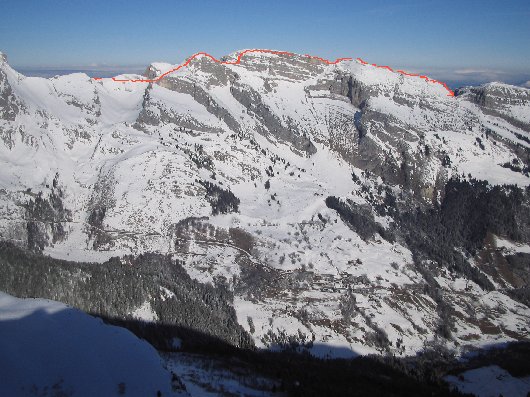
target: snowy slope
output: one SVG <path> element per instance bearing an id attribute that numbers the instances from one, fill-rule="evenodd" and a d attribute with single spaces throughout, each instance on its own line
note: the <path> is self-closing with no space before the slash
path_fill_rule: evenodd
<path id="1" fill-rule="evenodd" d="M 507 397 L 525 397 L 530 390 L 530 377 L 520 378 L 512 377 L 508 372 L 497 366 L 489 366 L 467 371 L 458 376 L 450 376 L 446 377 L 447 381 L 460 391 L 464 393 L 471 393 L 478 397 L 496 397 L 500 395 Z"/>
<path id="2" fill-rule="evenodd" d="M 188 395 L 184 392 L 173 393 L 170 382 L 171 378 L 156 350 L 123 328 L 106 325 L 100 320 L 57 302 L 38 299 L 18 299 L 0 292 L 0 369 L 2 376 L 0 383 L 0 396 L 64 395 L 73 396 L 108 396 L 115 395 L 138 396 L 156 396 L 159 390 L 164 396 L 179 395 Z"/>

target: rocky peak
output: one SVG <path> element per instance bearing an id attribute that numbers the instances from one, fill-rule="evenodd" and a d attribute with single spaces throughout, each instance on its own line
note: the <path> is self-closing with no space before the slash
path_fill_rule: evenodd
<path id="1" fill-rule="evenodd" d="M 297 81 L 305 80 L 309 78 L 314 77 L 321 73 L 325 70 L 325 63 L 320 60 L 315 59 L 302 55 L 280 51 L 276 53 L 263 52 L 246 52 L 240 59 L 239 68 L 244 68 L 249 71 L 267 75 L 271 77 L 284 78 L 291 79 Z M 235 61 L 242 51 L 228 55 L 225 60 Z"/>
<path id="2" fill-rule="evenodd" d="M 12 121 L 15 120 L 16 116 L 19 112 L 21 105 L 14 94 L 5 70 L 10 68 L 7 62 L 7 57 L 4 53 L 0 52 L 0 119 Z M 9 146 L 13 145 L 10 137 L 7 141 Z"/>

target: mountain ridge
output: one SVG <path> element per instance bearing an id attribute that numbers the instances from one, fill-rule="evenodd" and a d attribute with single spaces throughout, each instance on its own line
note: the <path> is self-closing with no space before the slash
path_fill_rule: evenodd
<path id="1" fill-rule="evenodd" d="M 328 65 L 333 65 L 345 61 L 351 61 L 354 59 L 349 57 L 337 58 L 333 61 L 320 57 L 308 54 L 300 55 L 288 51 L 284 51 L 265 49 L 245 49 L 233 53 L 224 57 L 220 60 L 205 52 L 199 52 L 194 54 L 184 62 L 173 68 L 167 64 L 167 71 L 158 74 L 152 78 L 148 79 L 120 79 L 113 77 L 111 79 L 118 82 L 143 82 L 154 83 L 190 64 L 196 58 L 201 57 L 208 58 L 213 62 L 226 65 L 238 65 L 246 54 L 264 54 L 279 55 L 291 57 L 303 57 L 320 61 Z M 454 92 L 443 82 L 429 78 L 423 75 L 406 72 L 402 70 L 395 70 L 388 66 L 382 66 L 375 64 L 370 64 L 359 57 L 355 60 L 364 65 L 368 65 L 379 68 L 388 70 L 409 77 L 418 77 L 425 80 L 425 81 L 442 85 L 448 92 L 448 96 L 454 96 Z M 94 77 L 95 80 L 103 80 L 99 77 Z M 235 61 L 229 61 L 230 58 L 235 58 Z M 160 66 L 162 63 L 158 63 Z"/>

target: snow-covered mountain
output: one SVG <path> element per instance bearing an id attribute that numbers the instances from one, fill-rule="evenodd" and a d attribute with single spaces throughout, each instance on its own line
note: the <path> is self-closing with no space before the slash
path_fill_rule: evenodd
<path id="1" fill-rule="evenodd" d="M 0 292 L 0 345 L 2 380 L 0 384 L 0 395 L 5 396 L 68 396 L 121 395 L 154 396 L 158 394 L 166 396 L 188 396 L 185 391 L 174 391 L 171 384 L 171 376 L 154 348 L 122 328 L 106 325 L 100 320 L 60 303 L 41 299 L 18 299 Z"/>
<path id="2" fill-rule="evenodd" d="M 47 79 L 23 76 L 9 66 L 5 56 L 0 57 L 0 237 L 31 250 L 74 261 L 104 262 L 113 256 L 155 252 L 179 257 L 189 275 L 197 280 L 231 290 L 237 318 L 259 348 L 300 344 L 320 356 L 345 356 L 386 351 L 399 355 L 414 354 L 435 340 L 455 350 L 529 338 L 530 176 L 530 90 L 498 83 L 460 89 L 453 98 L 442 85 L 352 60 L 331 64 L 301 55 L 247 52 L 239 64 L 220 64 L 203 55 L 154 83 L 92 79 L 81 73 Z M 115 79 L 154 79 L 177 65 L 152 63 L 143 76 L 125 75 Z M 148 300 L 135 313 L 153 322 L 158 318 Z M 237 52 L 222 61 L 237 60 Z"/>

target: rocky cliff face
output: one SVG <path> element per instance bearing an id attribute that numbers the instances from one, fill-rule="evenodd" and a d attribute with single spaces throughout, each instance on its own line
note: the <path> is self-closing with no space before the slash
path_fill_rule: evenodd
<path id="1" fill-rule="evenodd" d="M 528 89 L 516 87 L 499 83 L 490 83 L 480 87 L 466 87 L 457 91 L 457 94 L 478 105 L 485 114 L 499 117 L 511 124 L 518 127 L 526 132 L 530 132 L 530 119 L 527 110 L 530 103 L 530 93 Z"/>
<path id="2" fill-rule="evenodd" d="M 175 256 L 193 279 L 230 290 L 239 322 L 259 346 L 303 346 L 318 355 L 381 352 L 412 354 L 434 339 L 456 349 L 528 337 L 528 269 L 530 137 L 529 90 L 495 83 L 464 89 L 451 98 L 442 86 L 349 60 L 331 66 L 319 60 L 291 54 L 247 53 L 238 64 L 219 64 L 204 56 L 155 82 L 121 82 L 91 79 L 83 73 L 47 79 L 24 77 L 9 67 L 3 56 L 0 65 L 0 238 L 61 259 L 104 262 L 113 256 L 153 252 Z M 123 79 L 153 79 L 176 66 L 154 62 L 143 76 L 119 76 Z M 222 59 L 234 62 L 237 53 Z"/>

